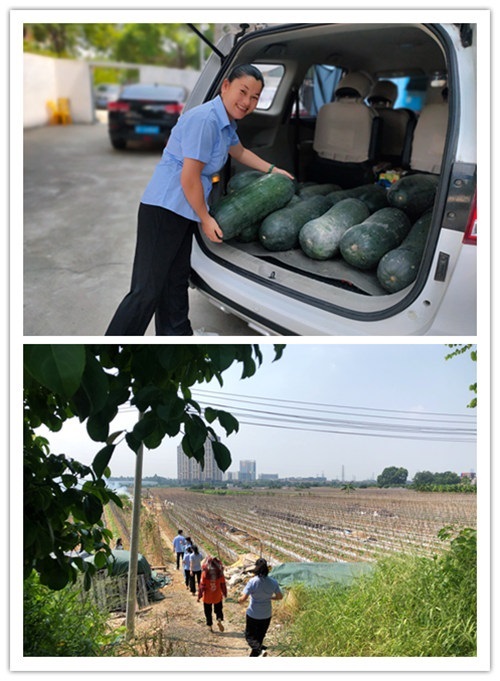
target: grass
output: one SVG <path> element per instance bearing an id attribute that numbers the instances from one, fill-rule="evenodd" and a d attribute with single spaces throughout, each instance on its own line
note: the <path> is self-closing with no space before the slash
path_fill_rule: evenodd
<path id="1" fill-rule="evenodd" d="M 24 634 L 23 649 L 25 657 L 87 657 L 111 655 L 115 644 L 120 639 L 120 630 L 110 631 L 107 625 L 108 614 L 99 611 L 84 595 L 77 586 L 68 586 L 59 591 L 52 591 L 41 584 L 37 575 L 34 573 L 24 581 Z"/>
<path id="2" fill-rule="evenodd" d="M 282 644 L 282 654 L 286 656 L 381 657 L 443 657 L 476 655 L 476 568 L 475 531 L 465 530 L 452 541 L 448 552 L 440 557 L 397 556 L 381 560 L 373 574 L 361 578 L 350 588 L 338 586 L 310 589 L 303 585 L 294 587 L 285 600 L 281 614 L 288 623 L 287 641 Z"/>

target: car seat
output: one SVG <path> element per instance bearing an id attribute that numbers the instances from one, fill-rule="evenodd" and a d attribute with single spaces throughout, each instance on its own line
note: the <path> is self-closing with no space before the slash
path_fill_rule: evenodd
<path id="1" fill-rule="evenodd" d="M 394 109 L 394 104 L 397 100 L 398 92 L 397 86 L 394 82 L 386 80 L 379 80 L 374 85 L 367 99 L 368 104 L 376 110 L 380 119 L 379 134 L 379 161 L 387 163 L 393 167 L 405 168 L 409 166 L 412 137 L 416 123 L 416 114 L 409 109 L 403 108 Z"/>
<path id="2" fill-rule="evenodd" d="M 448 124 L 447 86 L 440 91 L 440 98 L 436 101 L 435 95 L 435 88 L 430 88 L 430 95 L 419 116 L 415 128 L 411 150 L 410 167 L 412 171 L 440 174 Z"/>
<path id="3" fill-rule="evenodd" d="M 379 118 L 376 111 L 364 102 L 372 86 L 372 80 L 363 72 L 353 72 L 345 75 L 339 82 L 335 91 L 335 100 L 322 106 L 318 113 L 313 142 L 314 158 L 310 174 L 310 180 L 321 182 L 333 182 L 347 188 L 374 181 L 373 164 L 377 157 L 378 127 Z"/>

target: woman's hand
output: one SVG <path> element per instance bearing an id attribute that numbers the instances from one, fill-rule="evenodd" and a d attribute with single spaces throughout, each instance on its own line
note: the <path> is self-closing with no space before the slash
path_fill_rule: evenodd
<path id="1" fill-rule="evenodd" d="M 274 167 L 272 171 L 270 171 L 274 174 L 282 174 L 286 176 L 290 179 L 293 180 L 295 179 L 293 175 L 292 175 L 287 171 L 283 169 L 275 167 Z"/>
<path id="2" fill-rule="evenodd" d="M 201 222 L 201 226 L 204 233 L 210 241 L 217 243 L 221 243 L 223 239 L 223 233 L 217 222 L 213 217 L 209 215 L 206 219 Z"/>

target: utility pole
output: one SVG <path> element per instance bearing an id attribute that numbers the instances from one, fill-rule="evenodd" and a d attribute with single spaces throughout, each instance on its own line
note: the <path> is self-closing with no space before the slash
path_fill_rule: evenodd
<path id="1" fill-rule="evenodd" d="M 133 639 L 135 635 L 135 615 L 137 600 L 137 582 L 139 537 L 140 533 L 140 518 L 142 483 L 143 451 L 142 442 L 136 454 L 136 460 L 134 486 L 132 524 L 129 569 L 128 575 L 127 598 L 126 623 L 126 639 L 129 640 Z M 143 416 L 142 411 L 139 415 L 139 421 Z"/>

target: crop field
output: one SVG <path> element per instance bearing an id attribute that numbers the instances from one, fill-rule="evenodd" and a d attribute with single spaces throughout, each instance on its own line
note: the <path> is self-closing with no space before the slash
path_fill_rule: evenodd
<path id="1" fill-rule="evenodd" d="M 145 503 L 166 535 L 172 536 L 179 527 L 198 544 L 229 562 L 236 561 L 239 555 L 250 552 L 265 556 L 271 563 L 299 561 L 375 561 L 382 556 L 403 552 L 429 556 L 441 552 L 446 547 L 436 534 L 445 526 L 476 527 L 476 495 L 455 493 L 428 493 L 402 489 L 358 489 L 348 493 L 341 489 L 321 488 L 301 491 L 285 490 L 214 493 L 204 493 L 174 488 L 149 489 Z"/>

